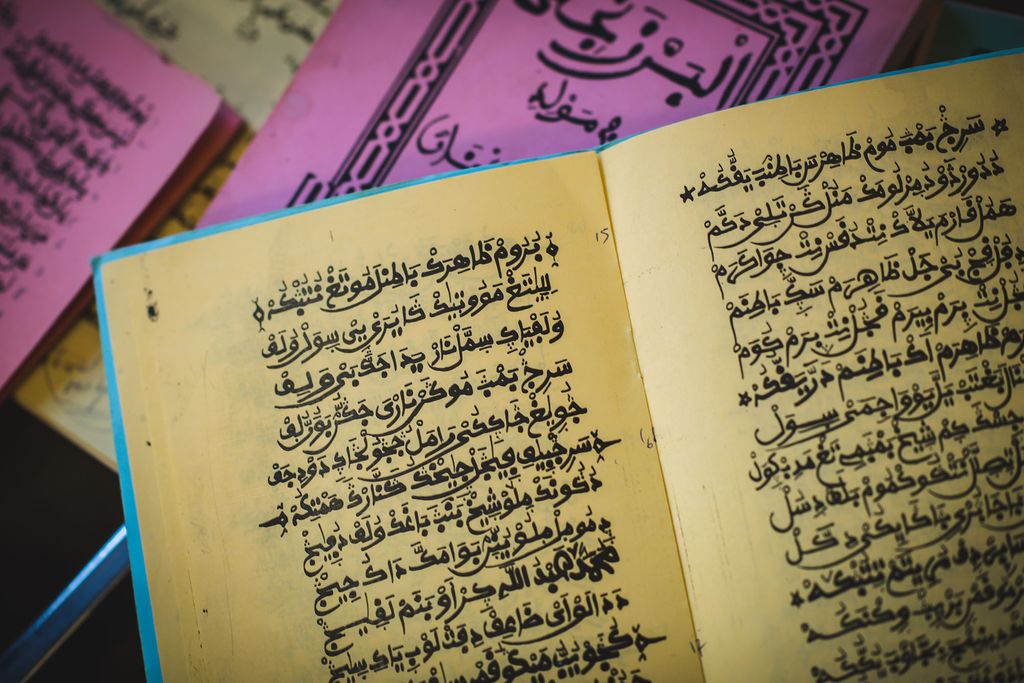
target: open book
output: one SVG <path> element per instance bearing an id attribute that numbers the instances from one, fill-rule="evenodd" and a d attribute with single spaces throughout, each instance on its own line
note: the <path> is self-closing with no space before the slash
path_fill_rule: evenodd
<path id="1" fill-rule="evenodd" d="M 737 681 L 1010 680 L 1024 668 L 1022 545 L 1022 248 L 1016 204 L 1023 189 L 1024 54 L 1012 54 L 837 86 L 708 115 L 644 134 L 607 148 L 464 174 L 269 215 L 111 253 L 96 262 L 95 275 L 147 675 L 153 680 L 674 680 Z"/>

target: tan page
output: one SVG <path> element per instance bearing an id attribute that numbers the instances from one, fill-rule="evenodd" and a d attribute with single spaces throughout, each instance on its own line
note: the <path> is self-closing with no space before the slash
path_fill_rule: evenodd
<path id="1" fill-rule="evenodd" d="M 176 64 L 200 76 L 213 85 L 229 104 L 255 129 L 260 127 L 284 91 L 298 67 L 327 23 L 341 0 L 95 0 L 99 5 Z"/>
<path id="2" fill-rule="evenodd" d="M 54 348 L 16 390 L 15 399 L 20 405 L 111 469 L 117 470 L 106 380 L 99 335 L 94 312 L 90 311 L 75 322 Z M 238 136 L 160 225 L 154 237 L 163 237 L 193 229 L 252 139 L 252 132 L 247 130 Z"/>
<path id="3" fill-rule="evenodd" d="M 1024 189 L 1024 56 L 1016 55 L 826 89 L 707 116 L 653 132 L 611 148 L 601 155 L 635 339 L 677 524 L 707 681 L 1009 680 L 1020 676 L 1024 646 L 1024 578 L 1020 566 L 1024 512 L 1021 475 L 1024 290 L 1020 203 Z"/>
<path id="4" fill-rule="evenodd" d="M 633 345 L 596 155 L 583 153 L 413 186 L 104 263 L 101 276 L 163 673 L 168 680 L 350 680 L 496 680 L 501 679 L 702 680 L 675 538 Z"/>

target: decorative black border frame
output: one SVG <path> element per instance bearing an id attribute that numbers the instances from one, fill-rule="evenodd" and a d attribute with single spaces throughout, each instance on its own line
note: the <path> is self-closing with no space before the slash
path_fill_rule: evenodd
<path id="1" fill-rule="evenodd" d="M 747 85 L 730 105 L 742 104 L 827 83 L 842 60 L 870 11 L 854 0 L 689 0 L 694 3 L 759 32 L 772 36 L 773 41 L 766 59 L 758 63 Z"/>
<path id="2" fill-rule="evenodd" d="M 289 207 L 323 198 L 365 190 L 382 185 L 418 127 L 499 0 L 445 0 L 358 139 L 325 186 L 312 171 L 305 175 L 290 200 Z M 828 83 L 869 13 L 867 8 L 852 0 L 687 0 L 694 5 L 717 14 L 750 31 L 767 37 L 770 41 L 738 88 L 732 83 L 719 101 L 719 109 Z"/>

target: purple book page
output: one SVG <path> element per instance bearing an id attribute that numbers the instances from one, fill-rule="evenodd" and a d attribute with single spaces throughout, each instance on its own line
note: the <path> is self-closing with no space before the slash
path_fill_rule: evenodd
<path id="1" fill-rule="evenodd" d="M 0 387 L 4 386 L 87 282 L 90 274 L 90 258 L 113 247 L 160 189 L 210 123 L 220 104 L 217 94 L 199 80 L 164 63 L 157 53 L 90 3 L 79 0 L 0 0 Z"/>
<path id="2" fill-rule="evenodd" d="M 651 0 L 644 2 L 603 0 L 345 0 L 281 101 L 202 220 L 207 225 L 386 184 L 469 167 L 591 147 L 672 122 L 739 104 L 880 71 L 920 7 L 920 0 Z"/>

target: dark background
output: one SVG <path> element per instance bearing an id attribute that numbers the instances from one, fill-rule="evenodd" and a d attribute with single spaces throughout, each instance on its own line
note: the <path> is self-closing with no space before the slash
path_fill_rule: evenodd
<path id="1" fill-rule="evenodd" d="M 29 414 L 10 399 L 0 406 L 0 438 L 3 444 L 0 471 L 3 493 L 0 502 L 0 579 L 0 649 L 5 650 L 40 614 L 124 521 L 117 475 Z M 130 578 L 125 579 L 109 594 L 31 679 L 37 681 L 97 680 L 96 675 L 102 671 L 104 681 L 142 681 L 145 677 Z"/>
<path id="2" fill-rule="evenodd" d="M 123 521 L 117 475 L 34 418 L 10 400 L 0 405 L 0 440 L 3 444 L 0 471 L 4 494 L 0 498 L 0 554 L 0 651 L 4 650 L 26 629 L 109 538 Z M 122 681 L 145 680 L 130 577 L 125 579 L 111 592 L 33 677 L 32 681 L 94 680 L 101 671 L 103 680 Z M 971 0 L 971 4 L 984 6 L 1024 15 L 1024 0 Z"/>

